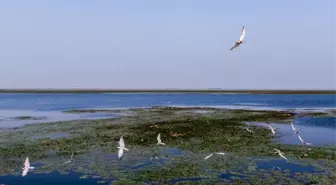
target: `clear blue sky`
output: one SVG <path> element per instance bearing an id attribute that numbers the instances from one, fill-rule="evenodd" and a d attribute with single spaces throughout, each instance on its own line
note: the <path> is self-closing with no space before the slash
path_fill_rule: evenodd
<path id="1" fill-rule="evenodd" d="M 144 1 L 136 0 L 70 0 L 56 0 L 52 1 L 40 0 L 9 0 L 0 2 L 0 88 L 211 88 L 242 89 L 335 89 L 336 78 L 335 45 L 335 0 L 242 0 L 238 1 L 216 0 L 148 0 Z M 246 43 L 230 53 L 230 48 L 239 37 L 242 25 L 246 27 Z"/>

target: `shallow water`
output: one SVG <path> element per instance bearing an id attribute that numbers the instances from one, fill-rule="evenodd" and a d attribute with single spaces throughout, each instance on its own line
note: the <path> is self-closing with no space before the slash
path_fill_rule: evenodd
<path id="1" fill-rule="evenodd" d="M 90 113 L 72 114 L 68 114 L 58 111 L 46 111 L 24 110 L 15 109 L 7 110 L 1 110 L 0 108 L 0 128 L 8 128 L 19 127 L 27 124 L 36 123 L 44 123 L 48 122 L 67 121 L 71 120 L 88 119 L 96 119 L 111 118 L 119 116 L 119 114 L 105 113 Z M 15 118 L 21 116 L 42 117 L 45 119 L 33 120 L 35 119 L 23 119 L 25 120 L 15 119 Z"/>
<path id="2" fill-rule="evenodd" d="M 271 160 L 259 161 L 257 162 L 257 166 L 259 169 L 274 170 L 278 170 L 282 171 L 286 170 L 290 170 L 291 173 L 298 173 L 309 172 L 311 173 L 316 172 L 316 171 L 315 167 L 311 166 L 304 166 L 299 164 L 291 163 L 281 159 L 277 160 Z M 280 168 L 281 169 L 277 169 L 276 166 Z"/>
<path id="3" fill-rule="evenodd" d="M 86 179 L 81 179 L 79 178 L 81 175 L 77 173 L 70 173 L 63 175 L 57 172 L 53 172 L 49 174 L 40 174 L 28 173 L 28 175 L 24 177 L 20 176 L 8 175 L 4 176 L 0 176 L 0 183 L 8 185 L 59 185 L 63 184 L 80 185 L 97 185 L 97 182 L 101 179 L 94 179 L 90 178 Z M 103 185 L 108 183 L 104 182 L 106 183 L 99 183 Z"/>
<path id="4" fill-rule="evenodd" d="M 310 117 L 304 117 L 300 118 L 296 118 L 294 122 L 294 126 L 298 129 L 300 129 L 299 133 L 305 142 L 311 143 L 312 146 L 336 145 L 336 135 L 335 122 L 336 118 L 332 117 L 318 117 L 314 118 Z M 289 124 L 274 123 L 270 122 L 270 123 L 280 137 L 279 142 L 282 144 L 296 144 L 300 146 L 301 142 L 296 134 L 293 134 L 293 130 Z M 253 124 L 267 127 L 266 123 L 255 122 L 250 124 Z"/>
<path id="5" fill-rule="evenodd" d="M 289 109 L 295 109 L 300 110 L 304 109 L 327 110 L 336 108 L 336 101 L 334 95 L 298 95 L 284 94 L 280 95 L 264 94 L 199 94 L 177 93 L 156 94 L 154 93 L 137 93 L 93 94 L 23 94 L 8 93 L 4 94 L 0 94 L 0 127 L 18 127 L 26 124 L 50 122 L 83 119 L 87 119 L 108 118 L 118 116 L 117 114 L 92 113 L 70 114 L 65 114 L 61 111 L 67 110 L 80 109 L 114 109 L 137 108 L 157 106 L 195 106 L 225 108 L 266 110 Z M 46 119 L 40 120 L 13 120 L 12 117 L 23 116 L 46 117 Z"/>
<path id="6" fill-rule="evenodd" d="M 93 113 L 67 114 L 60 112 L 65 110 L 82 109 L 109 109 L 132 108 L 160 106 L 197 106 L 210 107 L 229 108 L 270 109 L 297 109 L 301 110 L 306 109 L 318 110 L 335 109 L 336 103 L 334 95 L 269 95 L 247 94 L 190 94 L 184 93 L 166 94 L 144 93 L 140 94 L 134 93 L 126 94 L 0 94 L 0 128 L 18 127 L 27 124 L 82 119 L 87 119 L 108 118 L 118 116 L 120 114 Z M 296 127 L 301 128 L 300 133 L 303 138 L 314 145 L 335 145 L 335 121 L 335 117 L 301 117 L 294 120 Z M 150 160 L 150 156 L 141 156 L 133 150 L 126 153 L 124 158 L 120 162 L 117 158 L 117 153 L 102 158 L 103 162 L 108 161 L 125 167 L 125 169 L 136 170 L 155 164 L 162 165 L 169 162 L 164 157 L 165 154 L 172 155 L 177 158 L 190 155 L 177 148 L 159 147 L 158 150 L 160 155 L 159 160 Z M 9 184 L 36 184 L 44 182 L 40 184 L 97 184 L 97 179 L 79 179 L 80 175 L 72 173 L 65 175 L 61 175 L 57 173 L 47 174 L 38 174 L 30 173 L 24 178 L 17 176 L 0 176 L 0 183 Z M 315 170 L 310 166 L 304 166 L 280 160 L 272 160 L 267 162 L 261 161 L 257 162 L 257 167 L 261 169 L 268 169 L 278 166 L 283 170 L 288 169 L 292 172 L 312 172 Z M 297 137 L 291 133 L 293 133 L 289 124 L 270 123 L 276 128 L 280 135 L 280 143 L 285 144 L 301 144 Z M 43 120 L 16 120 L 11 118 L 18 116 L 22 116 L 47 117 Z M 48 135 L 42 137 L 56 138 L 67 137 L 67 133 L 59 133 Z M 201 179 L 173 179 L 172 182 L 187 181 L 197 181 Z M 221 178 L 226 179 L 232 176 L 229 174 L 222 174 Z M 200 114 L 207 113 L 207 111 L 195 111 Z M 265 123 L 255 123 L 263 125 Z M 201 160 L 206 155 L 202 155 Z M 127 164 L 132 162 L 132 166 Z"/>

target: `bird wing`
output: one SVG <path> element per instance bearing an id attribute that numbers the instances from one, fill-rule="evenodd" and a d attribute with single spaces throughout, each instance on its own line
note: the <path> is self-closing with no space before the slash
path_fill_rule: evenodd
<path id="1" fill-rule="evenodd" d="M 243 26 L 240 38 L 240 39 L 238 40 L 243 41 L 244 37 L 245 37 L 245 33 L 246 31 L 244 26 Z"/>
<path id="2" fill-rule="evenodd" d="M 159 143 L 161 143 L 161 139 L 160 132 L 157 137 L 158 144 Z"/>
<path id="3" fill-rule="evenodd" d="M 293 123 L 291 123 L 291 128 L 292 126 L 293 131 L 296 131 L 296 128 L 295 128 Z"/>
<path id="4" fill-rule="evenodd" d="M 214 153 L 211 153 L 211 154 L 205 157 L 204 160 L 205 160 L 211 157 Z"/>
<path id="5" fill-rule="evenodd" d="M 230 50 L 230 51 L 239 46 L 239 43 L 236 43 Z"/>
<path id="6" fill-rule="evenodd" d="M 268 127 L 271 129 L 273 129 L 271 125 L 268 124 Z"/>
<path id="7" fill-rule="evenodd" d="M 272 127 L 272 133 L 275 134 L 275 131 Z"/>
<path id="8" fill-rule="evenodd" d="M 281 153 L 279 153 L 280 156 L 286 160 L 288 159 Z"/>
<path id="9" fill-rule="evenodd" d="M 25 160 L 24 167 L 25 168 L 29 168 L 30 166 L 29 158 L 28 156 Z"/>
<path id="10" fill-rule="evenodd" d="M 123 155 L 123 149 L 119 149 L 118 152 L 118 158 L 120 159 Z"/>
<path id="11" fill-rule="evenodd" d="M 304 140 L 300 137 L 302 136 L 298 135 L 299 140 L 304 143 Z"/>
<path id="12" fill-rule="evenodd" d="M 26 176 L 28 172 L 29 169 L 28 168 L 24 168 L 22 172 L 22 176 Z"/>
<path id="13" fill-rule="evenodd" d="M 223 155 L 227 154 L 226 153 L 222 152 L 216 152 L 216 154 Z"/>
<path id="14" fill-rule="evenodd" d="M 125 149 L 125 145 L 123 137 L 121 135 L 119 142 L 119 147 L 123 149 L 124 147 Z"/>
<path id="15" fill-rule="evenodd" d="M 72 161 L 67 161 L 63 163 L 62 164 L 62 165 L 66 164 L 71 162 Z"/>

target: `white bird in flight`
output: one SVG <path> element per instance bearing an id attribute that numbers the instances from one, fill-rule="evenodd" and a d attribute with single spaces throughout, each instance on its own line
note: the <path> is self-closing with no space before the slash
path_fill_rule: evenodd
<path id="1" fill-rule="evenodd" d="M 307 143 L 303 140 L 299 134 L 298 135 L 299 140 L 302 142 L 302 145 L 311 145 L 311 143 Z"/>
<path id="2" fill-rule="evenodd" d="M 284 153 L 277 149 L 273 149 L 277 152 L 274 153 L 276 153 L 281 157 L 287 161 L 289 160 L 284 156 Z"/>
<path id="3" fill-rule="evenodd" d="M 251 133 L 254 133 L 254 131 L 253 131 L 248 128 L 246 128 L 247 131 Z"/>
<path id="4" fill-rule="evenodd" d="M 157 137 L 157 145 L 164 145 L 166 144 L 161 141 L 161 137 L 160 132 Z"/>
<path id="5" fill-rule="evenodd" d="M 215 154 L 221 155 L 225 155 L 227 153 L 221 152 L 215 152 L 213 153 L 212 153 L 204 158 L 204 160 L 205 160 L 211 157 Z"/>
<path id="6" fill-rule="evenodd" d="M 245 42 L 244 40 L 245 34 L 246 30 L 245 32 L 245 27 L 243 26 L 242 30 L 241 35 L 238 41 L 237 40 L 235 44 L 230 50 L 230 51 L 237 47 L 241 44 Z"/>
<path id="7" fill-rule="evenodd" d="M 22 174 L 23 177 L 26 176 L 29 170 L 29 169 L 33 169 L 35 168 L 30 166 L 29 157 L 28 157 L 25 159 L 24 168 L 21 169 L 23 169 Z"/>
<path id="8" fill-rule="evenodd" d="M 278 168 L 276 169 L 281 170 L 281 168 L 277 166 L 273 166 L 273 168 L 271 169 Z"/>
<path id="9" fill-rule="evenodd" d="M 267 122 L 267 124 L 271 131 L 273 135 L 275 135 L 275 131 L 273 127 Z"/>
<path id="10" fill-rule="evenodd" d="M 291 126 L 294 132 L 294 133 L 298 134 L 300 129 L 301 128 L 297 129 L 295 128 L 293 122 L 291 122 Z"/>
<path id="11" fill-rule="evenodd" d="M 70 160 L 63 163 L 62 164 L 62 165 L 73 162 L 73 151 L 70 159 Z"/>
<path id="12" fill-rule="evenodd" d="M 119 142 L 119 146 L 116 148 L 120 149 L 118 151 L 118 157 L 120 160 L 123 155 L 124 150 L 129 151 L 129 149 L 125 148 L 125 143 L 123 138 L 121 135 Z"/>

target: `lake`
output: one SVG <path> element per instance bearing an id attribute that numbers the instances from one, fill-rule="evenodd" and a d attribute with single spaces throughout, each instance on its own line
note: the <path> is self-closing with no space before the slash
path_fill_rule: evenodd
<path id="1" fill-rule="evenodd" d="M 12 128 L 34 123 L 42 123 L 71 120 L 90 119 L 96 119 L 116 117 L 121 115 L 110 113 L 104 113 L 66 114 L 62 111 L 78 109 L 116 109 L 139 108 L 147 108 L 155 106 L 202 107 L 210 107 L 236 109 L 277 110 L 312 111 L 328 111 L 336 109 L 336 100 L 335 95 L 307 94 L 302 95 L 290 94 L 215 94 L 163 93 L 113 93 L 91 94 L 50 94 L 52 93 L 40 94 L 8 93 L 6 94 L 0 94 L 0 128 Z M 331 116 L 319 117 L 304 116 L 299 117 L 294 120 L 296 127 L 301 128 L 302 137 L 314 146 L 335 145 L 335 117 Z M 49 179 L 63 179 L 55 183 L 72 184 L 96 184 L 96 180 L 79 179 L 77 174 L 73 173 L 69 175 L 61 175 L 54 172 L 47 175 L 33 173 L 24 180 L 22 177 L 13 175 L 0 177 L 0 183 L 11 184 L 38 184 L 32 181 L 45 182 L 51 184 L 56 182 Z M 271 122 L 281 136 L 279 142 L 286 144 L 300 144 L 300 142 L 293 133 L 290 126 L 275 122 Z M 266 168 L 271 168 L 275 165 L 267 165 L 261 162 L 260 165 Z M 284 167 L 287 166 L 282 163 L 277 166 Z M 253 124 L 262 125 L 265 123 L 254 123 Z M 37 119 L 29 119 L 30 116 Z"/>

